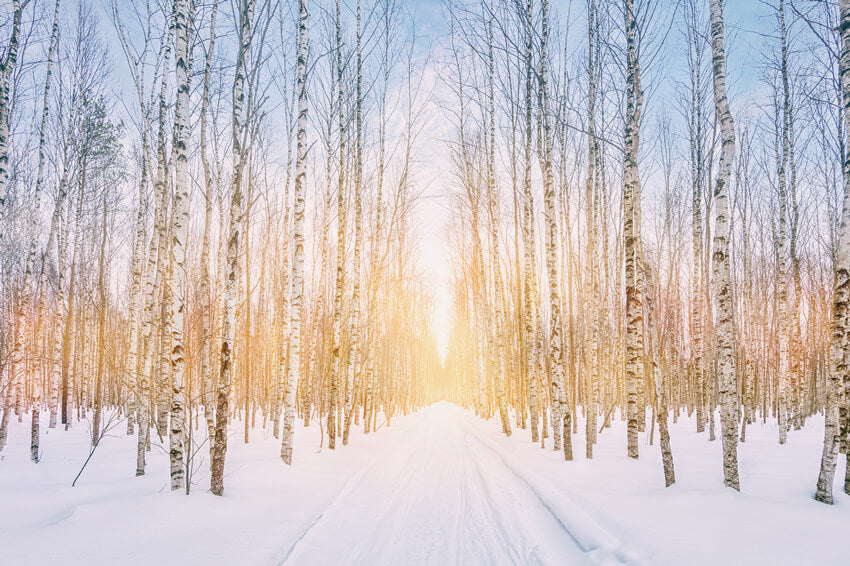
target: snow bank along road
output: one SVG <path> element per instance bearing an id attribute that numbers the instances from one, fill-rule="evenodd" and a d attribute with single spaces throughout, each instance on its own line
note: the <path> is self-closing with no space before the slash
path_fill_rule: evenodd
<path id="1" fill-rule="evenodd" d="M 778 446 L 775 426 L 758 424 L 748 427 L 747 442 L 739 447 L 743 492 L 737 494 L 723 487 L 719 444 L 693 432 L 695 423 L 683 416 L 670 426 L 678 484 L 665 490 L 658 448 L 642 433 L 640 460 L 626 459 L 624 424 L 618 420 L 600 436 L 592 461 L 584 458 L 583 434 L 573 435 L 576 461 L 565 463 L 561 454 L 529 443 L 528 431 L 518 430 L 508 439 L 501 434 L 497 420 L 483 421 L 456 406 L 440 402 L 367 435 L 353 428 L 350 446 L 321 450 L 321 428 L 298 426 L 294 466 L 288 467 L 279 462 L 279 441 L 263 429 L 252 430 L 250 444 L 243 444 L 241 423 L 234 423 L 229 444 L 224 498 L 208 494 L 207 445 L 199 446 L 191 497 L 168 490 L 168 451 L 154 439 L 146 477 L 135 478 L 135 437 L 125 436 L 123 423 L 106 437 L 75 488 L 69 486 L 88 453 L 89 431 L 85 421 L 75 422 L 72 431 L 46 430 L 41 463 L 29 463 L 29 419 L 11 423 L 9 443 L 0 457 L 0 564 L 5 565 L 235 565 L 478 565 L 527 564 L 586 565 L 794 565 L 845 566 L 850 564 L 841 544 L 850 530 L 850 501 L 836 481 L 836 506 L 825 506 L 811 500 L 823 436 L 822 422 L 791 434 L 786 445 Z"/>

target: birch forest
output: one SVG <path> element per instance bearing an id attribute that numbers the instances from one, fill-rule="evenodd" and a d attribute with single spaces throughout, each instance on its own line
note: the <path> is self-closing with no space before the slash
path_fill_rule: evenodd
<path id="1" fill-rule="evenodd" d="M 576 477 L 611 491 L 636 481 L 634 507 L 670 504 L 667 524 L 689 515 L 690 495 L 711 489 L 718 521 L 745 508 L 781 520 L 850 529 L 850 70 L 850 0 L 426 0 L 2 0 L 0 18 L 0 507 L 43 489 L 100 489 L 182 493 L 209 503 L 197 508 L 164 499 L 159 514 L 177 513 L 183 525 L 243 497 L 260 475 L 292 490 L 280 514 L 295 513 L 298 491 L 332 501 L 285 549 L 259 558 L 237 554 L 226 563 L 689 564 L 745 563 L 846 564 L 837 538 L 795 534 L 797 543 L 825 553 L 817 560 L 759 554 L 760 534 L 720 554 L 665 555 L 665 532 L 705 527 L 659 526 L 641 543 L 640 520 L 609 507 L 583 505 Z M 501 526 L 508 535 L 487 534 L 495 523 L 514 524 L 533 499 L 534 509 L 571 536 L 570 551 L 532 542 L 548 530 Z M 0 547 L 24 546 L 25 532 L 0 525 Z M 786 516 L 769 506 L 776 483 L 776 493 L 794 494 Z M 530 495 L 504 495 L 510 472 Z M 629 536 L 605 520 L 610 515 L 633 525 Z M 502 510 L 484 513 L 469 493 Z M 193 563 L 168 552 L 159 563 Z M 57 502 L 43 501 L 45 516 L 60 512 Z M 198 528 L 215 538 L 209 516 Z M 466 533 L 465 521 L 489 525 Z"/>

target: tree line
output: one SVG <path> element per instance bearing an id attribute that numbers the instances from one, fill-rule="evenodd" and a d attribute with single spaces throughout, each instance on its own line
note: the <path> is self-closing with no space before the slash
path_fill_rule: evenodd
<path id="1" fill-rule="evenodd" d="M 204 460 L 209 461 L 212 493 L 222 495 L 227 445 L 234 422 L 244 425 L 244 443 L 257 426 L 273 428 L 284 463 L 292 463 L 296 419 L 321 428 L 329 448 L 348 443 L 352 425 L 369 432 L 436 398 L 439 357 L 430 329 L 431 295 L 414 260 L 418 244 L 412 214 L 421 195 L 414 156 L 426 94 L 410 15 L 394 0 L 373 3 L 361 14 L 360 5 L 308 6 L 306 1 L 239 0 L 231 10 L 221 2 L 111 2 L 103 12 L 88 2 L 15 2 L 3 28 L 9 39 L 3 48 L 1 124 L 3 238 L 2 399 L 0 446 L 5 446 L 10 419 L 32 415 L 32 461 L 40 460 L 41 409 L 48 411 L 50 428 L 91 419 L 92 446 L 118 425 L 137 438 L 136 475 L 145 475 L 152 438 L 168 445 L 172 489 L 190 489 L 192 474 Z M 38 110 L 38 136 L 31 135 L 29 110 Z M 113 88 L 115 80 L 127 84 L 126 93 Z"/>
<path id="2" fill-rule="evenodd" d="M 296 420 L 320 428 L 330 449 L 349 442 L 352 425 L 368 432 L 436 399 L 448 399 L 498 420 L 505 434 L 530 428 L 530 439 L 574 458 L 572 438 L 582 425 L 589 459 L 599 436 L 619 414 L 626 422 L 626 455 L 637 459 L 639 433 L 658 431 L 666 486 L 676 482 L 668 421 L 692 416 L 696 431 L 721 440 L 725 485 L 740 490 L 737 453 L 751 423 L 776 420 L 779 444 L 819 413 L 825 417 L 824 447 L 816 499 L 830 503 L 836 458 L 847 451 L 850 257 L 850 158 L 845 143 L 850 114 L 850 1 L 775 0 L 743 93 L 738 85 L 740 30 L 726 24 L 722 0 L 582 0 L 553 10 L 548 0 L 445 0 L 437 16 L 446 32 L 431 44 L 417 32 L 421 16 L 397 0 L 314 2 L 303 0 L 150 0 L 97 7 L 83 0 L 14 0 L 0 22 L 0 259 L 3 263 L 0 302 L 0 450 L 5 445 L 11 418 L 31 417 L 31 460 L 41 458 L 42 409 L 51 428 L 90 419 L 93 450 L 107 431 L 120 426 L 137 439 L 136 475 L 145 475 L 152 441 L 168 442 L 171 488 L 188 490 L 200 461 L 209 460 L 212 493 L 222 495 L 228 434 L 238 422 L 245 443 L 259 425 L 280 438 L 282 461 L 292 464 Z M 418 259 L 428 167 L 445 169 L 445 249 L 451 261 L 449 343 L 441 354 L 432 328 L 437 298 Z M 443 163 L 423 163 L 423 145 L 437 140 L 446 150 Z"/>
<path id="3" fill-rule="evenodd" d="M 444 58 L 454 186 L 451 229 L 453 323 L 446 369 L 453 377 L 454 395 L 485 418 L 498 415 L 504 433 L 530 428 L 532 442 L 547 444 L 573 460 L 573 434 L 584 434 L 586 458 L 592 458 L 597 438 L 618 414 L 626 421 L 626 456 L 639 458 L 639 432 L 660 443 L 665 486 L 676 482 L 668 421 L 692 416 L 696 431 L 722 443 L 724 484 L 739 491 L 738 449 L 755 420 L 776 422 L 780 445 L 816 415 L 825 415 L 825 443 L 815 498 L 830 504 L 836 458 L 847 451 L 847 272 L 844 264 L 848 184 L 846 140 L 850 36 L 840 22 L 850 16 L 848 3 L 780 0 L 762 6 L 771 17 L 766 29 L 759 29 L 758 61 L 747 61 L 747 78 L 727 78 L 727 53 L 737 47 L 725 24 L 723 1 L 585 0 L 554 16 L 548 0 L 503 1 L 450 2 L 447 18 L 451 36 Z M 748 80 L 743 93 L 729 85 Z"/>

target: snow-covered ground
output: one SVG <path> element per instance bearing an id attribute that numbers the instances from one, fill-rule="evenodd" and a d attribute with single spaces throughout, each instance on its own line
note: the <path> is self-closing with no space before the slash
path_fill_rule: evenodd
<path id="1" fill-rule="evenodd" d="M 778 446 L 774 425 L 749 426 L 747 443 L 739 446 L 742 493 L 723 488 L 719 440 L 711 443 L 685 419 L 670 427 L 678 483 L 665 490 L 658 447 L 648 445 L 648 433 L 641 435 L 641 459 L 626 459 L 624 425 L 619 421 L 600 435 L 593 461 L 585 460 L 583 434 L 574 435 L 575 462 L 564 463 L 561 454 L 530 444 L 526 430 L 505 439 L 495 421 L 486 422 L 451 404 L 440 403 L 400 419 L 368 436 L 353 431 L 350 447 L 319 451 L 320 427 L 298 428 L 294 466 L 280 463 L 278 440 L 256 428 L 249 445 L 242 443 L 241 425 L 234 425 L 229 443 L 224 498 L 209 495 L 207 462 L 200 463 L 191 496 L 168 491 L 167 452 L 156 443 L 149 457 L 148 476 L 135 478 L 135 441 L 114 430 L 101 444 L 75 488 L 70 485 L 88 454 L 88 430 L 84 421 L 68 432 L 52 429 L 42 438 L 43 457 L 38 466 L 29 462 L 29 421 L 11 423 L 8 445 L 0 457 L 0 563 L 13 565 L 262 564 L 531 564 L 758 565 L 850 565 L 844 538 L 850 531 L 850 498 L 840 490 L 844 464 L 836 472 L 836 506 L 825 506 L 812 500 L 822 443 L 822 420 L 812 420 L 803 431 L 792 431 L 787 446 Z"/>

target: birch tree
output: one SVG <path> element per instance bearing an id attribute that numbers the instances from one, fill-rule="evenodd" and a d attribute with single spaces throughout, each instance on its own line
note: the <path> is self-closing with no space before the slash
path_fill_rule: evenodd
<path id="1" fill-rule="evenodd" d="M 713 80 L 715 109 L 721 130 L 721 149 L 717 175 L 714 188 L 715 212 L 715 231 L 712 258 L 712 266 L 715 291 L 716 309 L 718 384 L 718 399 L 720 406 L 723 455 L 724 485 L 740 491 L 737 455 L 737 389 L 735 365 L 735 340 L 733 324 L 732 281 L 729 265 L 730 216 L 729 191 L 732 163 L 735 153 L 735 129 L 727 98 L 726 85 L 726 61 L 724 47 L 724 28 L 722 0 L 710 0 L 712 54 L 713 58 Z"/>
<path id="2" fill-rule="evenodd" d="M 588 293 L 591 304 L 598 305 L 600 301 L 597 253 L 596 244 L 598 196 L 597 179 L 598 144 L 596 122 L 596 106 L 599 32 L 598 9 L 596 0 L 588 0 L 588 95 L 587 99 L 588 109 L 587 131 L 588 147 L 586 193 L 585 197 L 587 236 Z M 593 458 L 593 446 L 596 440 L 597 416 L 596 405 L 599 393 L 599 334 L 600 319 L 598 307 L 594 306 L 589 316 L 587 365 L 586 390 L 585 398 L 587 419 L 586 424 L 586 458 Z"/>
<path id="3" fill-rule="evenodd" d="M 171 257 L 174 273 L 170 279 L 171 321 L 171 340 L 172 392 L 170 446 L 171 490 L 184 489 L 184 468 L 183 464 L 184 440 L 184 375 L 185 371 L 184 336 L 184 317 L 187 305 L 186 296 L 187 275 L 186 270 L 186 249 L 189 217 L 188 204 L 189 195 L 188 162 L 187 154 L 190 76 L 189 71 L 191 57 L 190 48 L 190 33 L 193 9 L 186 0 L 174 0 L 175 33 L 175 68 L 177 88 L 174 124 L 175 170 L 175 193 L 174 197 Z"/>
<path id="4" fill-rule="evenodd" d="M 239 255 L 242 223 L 242 179 L 245 162 L 243 143 L 245 80 L 248 52 L 251 44 L 254 7 L 254 0 L 240 0 L 238 4 L 238 33 L 239 43 L 233 87 L 232 126 L 232 155 L 233 165 L 229 213 L 230 224 L 226 250 L 226 274 L 224 294 L 224 307 L 222 337 L 220 353 L 220 371 L 218 383 L 214 445 L 211 461 L 211 490 L 214 495 L 223 495 L 224 464 L 227 446 L 227 429 L 229 417 L 229 399 L 234 369 L 233 351 L 235 328 L 235 316 L 239 275 Z"/>
<path id="5" fill-rule="evenodd" d="M 23 362 L 23 343 L 31 297 L 33 293 L 33 271 L 38 243 L 37 239 L 38 215 L 44 179 L 45 152 L 51 76 L 58 35 L 59 1 L 54 4 L 53 20 L 48 50 L 41 110 L 41 120 L 39 130 L 37 174 L 34 195 L 34 208 L 35 212 L 30 221 L 30 229 L 31 239 L 29 243 L 26 259 L 21 303 L 17 310 L 13 344 L 10 359 L 10 374 L 14 376 L 25 370 L 21 366 Z M 34 388 L 33 408 L 31 423 L 31 446 L 30 457 L 33 462 L 38 462 L 39 456 L 40 425 L 39 421 L 40 399 L 39 387 Z M 49 392 L 51 396 L 49 401 L 50 411 L 50 428 L 55 428 L 58 403 L 58 396 L 54 399 L 52 386 Z M 5 118 L 0 115 L 0 123 Z M 0 91 L 7 87 L 0 86 Z M 0 131 L 4 127 L 0 124 Z"/>
<path id="6" fill-rule="evenodd" d="M 499 256 L 498 209 L 498 200 L 496 192 L 495 156 L 496 132 L 495 103 L 494 85 L 495 81 L 495 63 L 493 49 L 493 30 L 494 6 L 491 0 L 487 10 L 487 74 L 488 118 L 487 173 L 488 205 L 490 220 L 490 243 L 493 255 L 492 265 L 494 294 L 493 325 L 495 334 L 493 355 L 496 361 L 493 371 L 495 390 L 503 431 L 506 435 L 511 436 L 511 427 L 504 387 L 503 363 L 504 351 L 503 307 L 502 303 L 504 294 Z"/>
<path id="7" fill-rule="evenodd" d="M 10 111 L 11 100 L 9 96 L 10 82 L 16 65 L 20 40 L 22 12 L 30 0 L 12 0 L 12 23 L 8 43 L 0 63 L 0 225 L 5 218 L 9 158 L 8 154 Z M 0 244 L 3 240 L 3 232 L 0 228 Z"/>
<path id="8" fill-rule="evenodd" d="M 308 9 L 307 0 L 298 0 L 298 39 L 296 85 L 298 104 L 298 110 L 296 126 L 296 154 L 295 171 L 293 240 L 291 319 L 288 338 L 290 347 L 288 360 L 289 368 L 285 387 L 284 420 L 282 436 L 281 459 L 289 466 L 292 461 L 294 426 L 296 412 L 295 401 L 296 389 L 301 373 L 301 354 L 304 254 L 305 191 L 307 149 L 306 137 L 307 115 L 307 62 L 309 45 L 308 40 Z"/>
<path id="9" fill-rule="evenodd" d="M 626 86 L 626 116 L 624 140 L 623 201 L 623 230 L 625 261 L 626 303 L 626 347 L 627 435 L 627 452 L 629 457 L 638 459 L 638 412 L 644 409 L 639 406 L 638 386 L 643 348 L 643 303 L 640 290 L 641 286 L 639 269 L 640 259 L 640 198 L 641 192 L 638 168 L 639 131 L 642 108 L 642 95 L 640 69 L 637 53 L 636 38 L 637 27 L 634 0 L 625 0 L 625 16 L 627 69 Z"/>
<path id="10" fill-rule="evenodd" d="M 524 256 L 523 269 L 526 352 L 526 380 L 528 384 L 532 442 L 539 442 L 539 407 L 540 345 L 539 318 L 536 267 L 536 259 L 534 251 L 534 239 L 535 229 L 533 195 L 531 191 L 532 135 L 532 114 L 533 74 L 532 59 L 533 39 L 532 0 L 526 0 L 523 18 L 525 42 L 524 51 L 525 85 L 525 121 L 523 192 L 523 248 Z"/>
<path id="11" fill-rule="evenodd" d="M 333 303 L 332 334 L 332 354 L 330 380 L 330 393 L 327 424 L 328 438 L 328 447 L 334 450 L 338 433 L 337 414 L 338 410 L 341 366 L 342 346 L 341 327 L 343 294 L 345 289 L 345 265 L 347 218 L 347 209 L 345 197 L 345 139 L 346 131 L 344 115 L 343 90 L 342 25 L 341 19 L 340 1 L 336 1 L 336 44 L 335 48 L 336 64 L 336 97 L 338 113 L 338 128 L 339 134 L 337 200 L 337 245 L 335 291 Z"/>
<path id="12" fill-rule="evenodd" d="M 216 35 L 216 18 L 218 11 L 218 1 L 214 1 L 211 9 L 209 29 L 210 35 L 206 50 L 201 101 L 199 133 L 199 148 L 204 178 L 205 202 L 205 210 L 200 263 L 200 291 L 203 311 L 202 318 L 202 334 L 200 347 L 201 363 L 200 369 L 203 389 L 204 413 L 207 427 L 209 446 L 211 457 L 213 452 L 215 429 L 215 406 L 213 402 L 214 382 L 212 365 L 213 359 L 213 299 L 210 287 L 210 254 L 215 190 L 212 167 L 209 161 L 207 142 L 208 116 L 211 93 L 210 84 Z"/>
<path id="13" fill-rule="evenodd" d="M 138 416 L 137 461 L 136 476 L 145 475 L 146 462 L 145 455 L 150 435 L 152 387 L 155 368 L 154 355 L 156 313 L 163 270 L 160 266 L 165 264 L 165 252 L 163 244 L 167 212 L 166 167 L 166 84 L 165 77 L 169 66 L 173 35 L 173 18 L 170 10 L 165 9 L 168 32 L 164 34 L 161 46 L 161 71 L 157 119 L 158 129 L 156 145 L 156 175 L 154 183 L 154 222 L 147 255 L 147 263 L 143 277 L 144 299 L 143 317 L 140 346 L 142 357 L 138 365 L 140 371 Z"/>
<path id="14" fill-rule="evenodd" d="M 561 303 L 560 288 L 560 277 L 557 252 L 559 239 L 552 160 L 553 143 L 552 139 L 548 77 L 549 0 L 543 0 L 542 11 L 540 55 L 539 94 L 543 136 L 543 152 L 542 159 L 544 194 L 546 262 L 549 290 L 549 321 L 550 325 L 549 338 L 549 360 L 552 377 L 553 408 L 556 412 L 552 428 L 563 426 L 563 448 L 566 461 L 572 459 L 572 416 L 566 398 L 562 348 L 562 332 L 560 316 Z"/>
<path id="15" fill-rule="evenodd" d="M 815 497 L 819 502 L 833 504 L 833 481 L 837 455 L 841 448 L 845 433 L 839 414 L 839 406 L 847 402 L 844 392 L 846 386 L 848 369 L 846 351 L 848 339 L 848 315 L 850 311 L 850 152 L 844 151 L 841 156 L 843 190 L 839 231 L 834 263 L 832 314 L 830 344 L 830 362 L 826 384 L 824 444 Z M 840 0 L 840 54 L 839 61 L 840 93 L 842 101 L 840 119 L 845 132 L 850 131 L 850 0 Z"/>
<path id="16" fill-rule="evenodd" d="M 359 380 L 361 368 L 360 351 L 361 269 L 362 223 L 362 179 L 363 157 L 362 147 L 363 143 L 363 128 L 362 107 L 363 103 L 362 80 L 362 60 L 361 13 L 360 0 L 356 6 L 356 87 L 355 110 L 356 116 L 354 180 L 353 192 L 355 219 L 355 234 L 352 270 L 353 278 L 350 331 L 349 362 L 345 388 L 345 420 L 343 434 L 343 444 L 348 445 L 353 409 L 355 380 Z"/>

